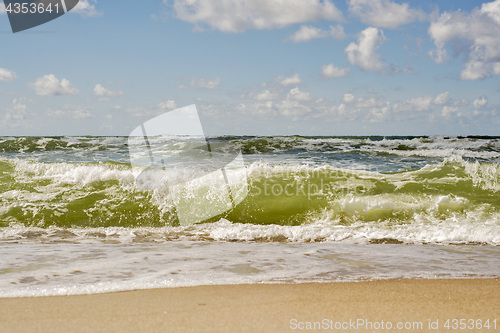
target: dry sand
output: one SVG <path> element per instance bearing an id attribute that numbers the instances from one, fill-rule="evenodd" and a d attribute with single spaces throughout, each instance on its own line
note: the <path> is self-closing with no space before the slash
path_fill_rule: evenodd
<path id="1" fill-rule="evenodd" d="M 309 332 L 308 326 L 318 322 L 324 326 L 319 331 L 332 332 L 500 332 L 500 279 L 464 279 L 460 280 L 399 280 L 364 282 L 312 284 L 235 285 L 208 286 L 146 290 L 93 295 L 0 299 L 0 332 L 7 332 Z M 497 319 L 497 327 L 488 329 L 448 329 L 444 327 L 446 319 L 481 319 L 481 321 Z M 412 329 L 395 329 L 398 322 L 409 322 L 416 327 Z M 389 320 L 393 326 L 392 330 L 387 329 Z M 365 321 L 364 325 L 354 326 L 350 323 L 362 324 L 361 320 Z M 342 325 L 347 329 L 335 329 Z M 429 319 L 434 327 L 429 328 Z M 434 329 L 437 319 L 439 327 Z"/>

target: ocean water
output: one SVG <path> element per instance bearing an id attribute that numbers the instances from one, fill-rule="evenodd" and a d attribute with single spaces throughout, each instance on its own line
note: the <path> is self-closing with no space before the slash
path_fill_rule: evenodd
<path id="1" fill-rule="evenodd" d="M 146 143 L 123 137 L 0 137 L 0 297 L 82 294 L 136 289 L 214 284 L 351 281 L 409 278 L 427 278 L 500 277 L 500 137 L 239 137 L 227 136 L 205 138 L 156 137 Z M 216 168 L 221 168 L 236 156 L 242 157 L 244 164 L 239 165 L 239 195 L 211 181 L 184 183 L 180 190 L 171 186 L 178 179 L 201 179 Z M 214 209 L 224 204 L 223 198 L 229 195 L 233 204 L 221 210 Z M 205 217 L 196 223 L 183 217 L 185 211 L 195 217 Z M 161 165 L 146 162 L 154 156 L 162 156 Z M 138 178 L 137 163 L 143 164 Z"/>

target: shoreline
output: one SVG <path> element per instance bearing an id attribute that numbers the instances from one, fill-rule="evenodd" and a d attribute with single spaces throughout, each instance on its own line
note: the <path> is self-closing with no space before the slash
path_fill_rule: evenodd
<path id="1" fill-rule="evenodd" d="M 494 332 L 500 330 L 500 278 L 489 279 L 436 279 L 384 280 L 364 282 L 336 282 L 326 283 L 217 285 L 140 290 L 101 294 L 12 298 L 0 298 L 0 321 L 3 332 L 29 332 L 33 331 L 70 332 L 134 332 L 138 331 L 153 332 L 280 332 L 311 331 L 315 326 L 319 331 L 342 332 L 388 332 L 440 332 L 461 331 Z M 453 319 L 467 319 L 467 325 L 476 325 L 489 319 L 491 328 L 460 330 L 447 329 L 444 325 L 449 318 L 449 325 L 453 325 Z M 386 327 L 390 321 L 391 325 L 422 323 L 411 330 Z M 496 330 L 492 325 L 496 319 Z M 437 323 L 438 328 L 429 327 Z"/>

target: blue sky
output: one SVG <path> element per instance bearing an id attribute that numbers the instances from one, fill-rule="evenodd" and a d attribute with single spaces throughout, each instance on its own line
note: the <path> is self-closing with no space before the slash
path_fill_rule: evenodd
<path id="1" fill-rule="evenodd" d="M 68 14 L 36 28 L 12 34 L 4 8 L 0 8 L 0 135 L 127 135 L 136 127 L 150 118 L 176 108 L 196 103 L 206 134 L 267 135 L 500 135 L 500 0 L 489 2 L 470 1 L 308 0 L 208 0 L 121 1 L 80 0 L 80 5 Z"/>

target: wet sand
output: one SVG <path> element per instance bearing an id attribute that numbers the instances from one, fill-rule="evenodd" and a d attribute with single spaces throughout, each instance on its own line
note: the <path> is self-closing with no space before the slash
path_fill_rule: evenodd
<path id="1" fill-rule="evenodd" d="M 340 332 L 500 332 L 500 279 L 461 279 L 457 280 L 398 280 L 363 282 L 349 282 L 314 284 L 266 284 L 207 286 L 146 290 L 90 295 L 0 299 L 0 332 L 298 332 L 311 331 Z M 449 325 L 454 325 L 453 319 L 467 319 L 467 330 L 447 329 L 444 325 L 449 318 Z M 478 329 L 478 318 L 484 322 L 488 319 L 491 327 Z M 396 325 L 406 325 L 407 328 L 398 329 Z M 492 322 L 497 319 L 496 330 Z"/>

